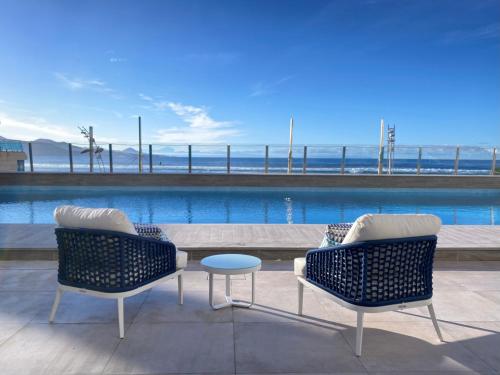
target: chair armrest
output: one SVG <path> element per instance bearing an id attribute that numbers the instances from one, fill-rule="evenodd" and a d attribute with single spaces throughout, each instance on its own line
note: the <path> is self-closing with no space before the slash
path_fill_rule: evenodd
<path id="1" fill-rule="evenodd" d="M 378 240 L 354 243 L 326 248 L 310 250 L 306 255 L 306 278 L 310 282 L 345 301 L 355 305 L 366 306 L 383 306 L 428 299 L 432 297 L 432 275 L 434 254 L 438 237 L 433 236 Z"/>
<path id="2" fill-rule="evenodd" d="M 55 229 L 59 252 L 59 266 L 58 279 L 61 284 L 87 289 L 105 292 L 122 292 L 135 289 L 156 280 L 176 271 L 176 248 L 173 243 L 119 232 L 101 230 L 57 228 Z"/>
<path id="3" fill-rule="evenodd" d="M 346 245 L 338 245 L 333 247 L 314 249 L 307 252 L 306 257 L 306 276 L 307 280 L 330 293 L 348 302 L 353 303 L 361 301 L 363 293 L 363 263 L 364 249 L 356 244 L 350 244 Z"/>
<path id="4" fill-rule="evenodd" d="M 145 224 L 135 223 L 133 224 L 139 236 L 146 237 L 150 238 L 165 241 L 169 241 L 168 237 L 164 231 L 158 226 L 153 224 Z"/>

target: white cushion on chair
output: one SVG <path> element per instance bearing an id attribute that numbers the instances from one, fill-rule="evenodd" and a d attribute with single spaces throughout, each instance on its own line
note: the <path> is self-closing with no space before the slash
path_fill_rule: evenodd
<path id="1" fill-rule="evenodd" d="M 177 269 L 186 268 L 187 264 L 188 257 L 188 253 L 183 251 L 177 250 L 176 253 L 176 267 Z"/>
<path id="2" fill-rule="evenodd" d="M 57 207 L 54 212 L 54 219 L 59 226 L 69 228 L 81 228 L 88 229 L 107 230 L 137 235 L 134 225 L 129 220 L 126 214 L 120 210 L 111 208 L 85 208 L 74 206 L 67 205 Z"/>
<path id="3" fill-rule="evenodd" d="M 306 274 L 306 258 L 304 257 L 300 257 L 302 258 L 295 258 L 294 261 L 294 274 L 297 276 L 305 276 Z"/>
<path id="4" fill-rule="evenodd" d="M 342 242 L 344 244 L 363 241 L 385 239 L 425 236 L 430 235 L 435 235 L 439 232 L 441 225 L 441 221 L 439 217 L 427 214 L 367 214 L 358 218 L 354 223 Z"/>

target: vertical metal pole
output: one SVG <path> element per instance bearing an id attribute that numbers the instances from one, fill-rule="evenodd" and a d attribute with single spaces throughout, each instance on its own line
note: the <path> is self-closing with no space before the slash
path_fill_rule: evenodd
<path id="1" fill-rule="evenodd" d="M 288 160 L 287 173 L 290 174 L 293 172 L 293 131 L 294 123 L 293 116 L 291 116 L 290 121 L 290 138 L 289 145 Z"/>
<path id="2" fill-rule="evenodd" d="M 265 148 L 265 154 L 264 169 L 266 174 L 268 173 L 269 169 L 269 145 L 266 145 Z"/>
<path id="3" fill-rule="evenodd" d="M 188 173 L 192 173 L 192 146 L 190 145 L 188 145 Z"/>
<path id="4" fill-rule="evenodd" d="M 138 152 L 139 159 L 139 163 L 138 168 L 139 166 L 139 173 L 142 173 L 143 171 L 142 149 L 142 135 L 141 116 L 138 116 L 138 129 L 139 135 L 138 133 L 139 139 L 139 154 Z"/>
<path id="5" fill-rule="evenodd" d="M 30 172 L 34 172 L 33 161 L 32 142 L 31 144 L 31 141 L 28 145 L 29 151 L 30 167 Z"/>
<path id="6" fill-rule="evenodd" d="M 457 175 L 458 173 L 459 161 L 460 147 L 457 146 L 456 150 L 456 154 L 454 166 L 454 174 Z"/>
<path id="7" fill-rule="evenodd" d="M 307 146 L 304 146 L 303 159 L 303 174 L 306 174 L 307 172 Z"/>
<path id="8" fill-rule="evenodd" d="M 230 157 L 231 152 L 230 150 L 231 146 L 229 145 L 227 145 L 227 173 L 230 174 L 231 172 L 231 155 Z"/>
<path id="9" fill-rule="evenodd" d="M 421 167 L 422 151 L 422 147 L 419 147 L 418 151 L 417 168 L 417 175 L 420 175 L 421 171 Z"/>
<path id="10" fill-rule="evenodd" d="M 380 139 L 379 146 L 378 165 L 378 173 L 380 176 L 383 172 L 383 154 L 384 134 L 384 119 L 381 119 L 380 126 Z"/>
<path id="11" fill-rule="evenodd" d="M 345 172 L 345 166 L 346 150 L 346 146 L 344 146 L 342 147 L 342 151 L 341 168 L 341 174 L 344 174 Z"/>
<path id="12" fill-rule="evenodd" d="M 93 147 L 93 128 L 91 125 L 89 128 L 89 170 L 92 174 L 93 170 L 93 156 L 94 152 Z"/>
<path id="13" fill-rule="evenodd" d="M 152 150 L 152 146 L 150 143 L 149 148 L 149 173 L 153 173 L 153 157 Z"/>
<path id="14" fill-rule="evenodd" d="M 378 173 L 379 175 L 383 174 L 383 170 L 384 152 L 384 146 L 382 146 L 379 148 L 378 167 Z M 389 172 L 391 169 L 391 164 L 390 166 L 391 161 L 389 157 Z"/>
<path id="15" fill-rule="evenodd" d="M 494 175 L 495 175 L 496 169 L 496 148 L 493 148 L 492 155 L 492 161 L 491 174 Z"/>
<path id="16" fill-rule="evenodd" d="M 68 145 L 69 160 L 70 166 L 70 173 L 73 173 L 73 160 L 72 149 L 72 145 L 70 142 Z"/>
<path id="17" fill-rule="evenodd" d="M 113 173 L 113 153 L 112 144 L 109 144 L 109 165 L 110 173 Z"/>

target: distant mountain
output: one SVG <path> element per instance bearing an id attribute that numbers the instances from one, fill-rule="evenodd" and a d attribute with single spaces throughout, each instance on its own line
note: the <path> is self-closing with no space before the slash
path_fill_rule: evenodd
<path id="1" fill-rule="evenodd" d="M 69 161 L 69 143 L 65 142 L 59 142 L 48 139 L 37 139 L 31 142 L 25 141 L 20 141 L 23 147 L 24 152 L 28 155 L 29 151 L 28 143 L 32 144 L 33 159 L 35 163 L 62 164 L 67 164 Z M 113 149 L 113 160 L 115 164 L 132 165 L 138 163 L 138 151 L 131 147 L 121 150 Z M 87 147 L 72 145 L 72 154 L 74 163 L 88 163 L 89 157 L 88 152 L 83 152 Z M 171 156 L 153 154 L 153 162 L 159 164 L 166 163 Z M 104 148 L 100 155 L 105 165 L 109 162 L 109 151 L 107 145 L 100 145 Z M 143 147 L 143 163 L 147 165 L 149 157 L 147 150 Z M 0 140 L 13 141 L 19 140 L 8 139 L 0 136 Z"/>
<path id="2" fill-rule="evenodd" d="M 121 151 L 124 153 L 134 154 L 138 154 L 138 151 L 131 147 L 127 148 Z"/>

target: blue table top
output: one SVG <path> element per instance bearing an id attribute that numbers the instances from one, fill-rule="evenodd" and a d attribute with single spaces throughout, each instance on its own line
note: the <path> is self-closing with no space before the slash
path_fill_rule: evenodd
<path id="1" fill-rule="evenodd" d="M 235 270 L 240 269 L 246 269 L 256 267 L 261 264 L 261 259 L 253 256 L 241 254 L 220 254 L 203 258 L 201 261 L 201 264 L 206 267 L 217 269 Z"/>

